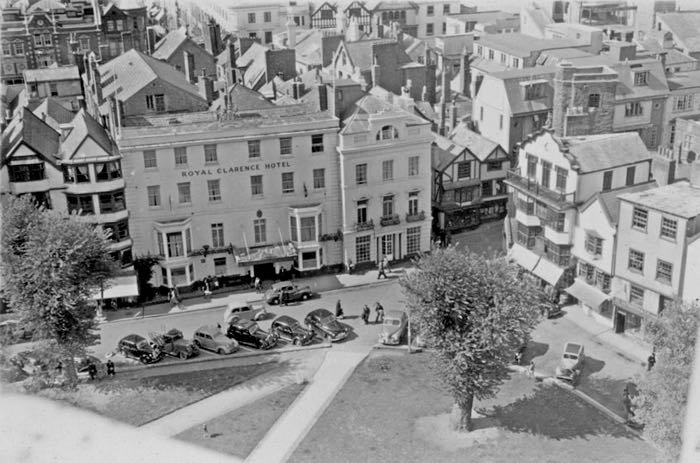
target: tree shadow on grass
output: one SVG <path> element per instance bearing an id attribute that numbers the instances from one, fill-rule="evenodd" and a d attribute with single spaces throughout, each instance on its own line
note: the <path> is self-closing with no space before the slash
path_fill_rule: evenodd
<path id="1" fill-rule="evenodd" d="M 626 385 L 633 398 L 637 393 L 636 385 L 627 379 L 619 379 L 615 378 L 590 376 L 580 383 L 577 388 L 581 391 L 622 417 L 626 417 L 626 410 L 623 401 L 623 391 Z"/>
<path id="2" fill-rule="evenodd" d="M 501 427 L 513 432 L 534 434 L 558 440 L 580 438 L 595 435 L 605 435 L 624 438 L 636 438 L 636 436 L 604 415 L 592 406 L 567 391 L 555 386 L 537 384 L 532 393 L 504 406 L 497 405 L 487 412 L 489 417 L 497 419 Z"/>

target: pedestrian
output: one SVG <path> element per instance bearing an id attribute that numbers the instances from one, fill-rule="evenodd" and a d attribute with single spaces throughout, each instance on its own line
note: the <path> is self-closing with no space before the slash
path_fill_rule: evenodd
<path id="1" fill-rule="evenodd" d="M 348 270 L 348 274 L 353 274 L 355 266 L 352 260 L 353 259 L 348 259 L 347 270 Z"/>
<path id="2" fill-rule="evenodd" d="M 336 304 L 335 313 L 337 319 L 342 319 L 344 318 L 343 311 L 340 299 L 339 299 Z"/>
<path id="3" fill-rule="evenodd" d="M 366 303 L 363 308 L 362 314 L 362 318 L 364 322 L 365 326 L 366 325 L 369 323 L 370 309 Z"/>
<path id="4" fill-rule="evenodd" d="M 534 378 L 535 376 L 535 365 L 534 361 L 531 361 L 528 368 L 528 375 Z"/>
<path id="5" fill-rule="evenodd" d="M 376 302 L 375 306 L 376 316 L 375 320 L 375 324 L 378 324 L 383 323 L 384 315 L 384 310 L 382 305 L 378 302 Z"/>
<path id="6" fill-rule="evenodd" d="M 178 304 L 178 303 L 175 291 L 173 287 L 172 286 L 169 290 L 169 299 L 171 306 L 172 307 Z"/>
<path id="7" fill-rule="evenodd" d="M 260 278 L 256 276 L 255 280 L 254 281 L 254 288 L 256 292 L 261 292 L 261 282 Z"/>
<path id="8" fill-rule="evenodd" d="M 203 289 L 204 295 L 206 301 L 210 301 L 212 292 L 211 291 L 211 281 L 210 277 L 206 277 L 204 280 L 204 285 Z"/>
<path id="9" fill-rule="evenodd" d="M 383 260 L 383 264 L 385 271 L 389 271 L 390 273 L 390 265 L 389 261 L 388 256 L 384 256 Z"/>
<path id="10" fill-rule="evenodd" d="M 280 298 L 281 299 L 281 303 L 285 306 L 288 306 L 289 298 L 289 292 L 286 290 L 282 290 Z"/>
<path id="11" fill-rule="evenodd" d="M 95 380 L 97 372 L 97 369 L 94 363 L 91 362 L 88 366 L 88 370 L 89 376 L 91 380 Z"/>
<path id="12" fill-rule="evenodd" d="M 107 375 L 110 376 L 114 377 L 115 375 L 115 366 L 112 360 L 110 359 L 109 358 L 106 365 L 107 367 Z"/>
<path id="13" fill-rule="evenodd" d="M 203 438 L 208 439 L 210 436 L 206 423 L 202 425 L 202 432 Z"/>
<path id="14" fill-rule="evenodd" d="M 631 422 L 631 417 L 633 417 L 636 415 L 632 409 L 632 403 L 631 398 L 629 392 L 628 385 L 623 390 L 623 394 L 622 401 L 627 415 L 626 420 L 627 423 Z"/>
<path id="15" fill-rule="evenodd" d="M 377 279 L 379 279 L 383 276 L 385 279 L 389 279 L 388 278 L 385 272 L 384 261 L 380 261 L 379 266 L 379 270 Z"/>
<path id="16" fill-rule="evenodd" d="M 655 351 L 652 351 L 652 352 L 648 358 L 647 361 L 647 371 L 650 371 L 654 366 L 656 362 L 656 358 Z"/>

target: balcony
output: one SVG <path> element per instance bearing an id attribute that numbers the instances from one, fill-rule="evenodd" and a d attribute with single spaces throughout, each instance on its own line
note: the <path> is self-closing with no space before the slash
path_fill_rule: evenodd
<path id="1" fill-rule="evenodd" d="M 551 206 L 558 209 L 565 209 L 575 207 L 574 200 L 574 192 L 568 193 L 557 192 L 549 189 L 541 185 L 534 180 L 520 175 L 520 170 L 517 168 L 508 170 L 506 179 L 506 183 L 517 189 L 526 191 L 534 194 L 539 199 Z"/>
<path id="2" fill-rule="evenodd" d="M 406 214 L 406 215 L 405 219 L 407 223 L 415 222 L 419 222 L 425 220 L 425 211 L 421 211 L 414 214 Z"/>
<path id="3" fill-rule="evenodd" d="M 368 220 L 370 221 L 363 222 L 359 222 L 355 224 L 355 228 L 356 232 L 359 232 L 368 230 L 372 230 L 374 229 L 374 225 L 373 220 Z"/>
<path id="4" fill-rule="evenodd" d="M 396 225 L 400 223 L 400 218 L 398 214 L 391 214 L 393 215 L 383 216 L 380 218 L 380 222 L 381 226 L 385 227 L 388 226 Z"/>

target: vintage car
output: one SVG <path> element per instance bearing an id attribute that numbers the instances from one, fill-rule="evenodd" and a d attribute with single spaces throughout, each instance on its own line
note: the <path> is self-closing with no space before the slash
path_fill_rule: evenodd
<path id="1" fill-rule="evenodd" d="M 236 301 L 228 304 L 224 314 L 223 320 L 225 325 L 230 324 L 231 320 L 235 318 L 254 320 L 263 312 L 264 307 L 261 303 L 257 304 L 245 301 Z"/>
<path id="2" fill-rule="evenodd" d="M 234 353 L 239 349 L 238 342 L 234 339 L 228 339 L 218 326 L 210 325 L 199 327 L 193 334 L 193 341 L 197 347 L 215 352 L 221 355 Z"/>
<path id="3" fill-rule="evenodd" d="M 575 384 L 579 379 L 585 360 L 584 348 L 582 344 L 568 342 L 565 346 L 560 363 L 556 369 L 556 378 L 569 381 Z"/>
<path id="4" fill-rule="evenodd" d="M 313 342 L 314 334 L 310 331 L 301 326 L 301 324 L 295 319 L 285 315 L 283 315 L 276 318 L 272 323 L 271 328 L 271 332 L 276 335 L 281 339 L 285 341 L 290 342 L 295 345 L 306 345 Z"/>
<path id="5" fill-rule="evenodd" d="M 341 340 L 347 337 L 348 333 L 348 328 L 338 322 L 333 314 L 328 310 L 320 308 L 309 312 L 305 318 L 305 324 L 310 327 L 319 336 L 334 342 Z"/>
<path id="6" fill-rule="evenodd" d="M 386 312 L 383 322 L 381 331 L 379 335 L 379 342 L 389 345 L 398 345 L 406 334 L 408 323 L 408 317 L 404 311 L 396 310 L 391 310 Z"/>
<path id="7" fill-rule="evenodd" d="M 267 303 L 273 305 L 280 304 L 283 290 L 287 292 L 289 302 L 309 299 L 313 296 L 313 292 L 309 286 L 300 286 L 287 282 L 280 282 L 272 285 L 272 286 L 265 295 L 265 299 Z"/>
<path id="8" fill-rule="evenodd" d="M 132 334 L 123 338 L 118 342 L 117 351 L 126 357 L 136 359 L 145 364 L 155 363 L 159 361 L 164 357 L 164 353 L 147 341 L 143 336 Z"/>
<path id="9" fill-rule="evenodd" d="M 226 336 L 230 338 L 235 339 L 238 343 L 259 349 L 269 349 L 273 347 L 277 344 L 277 337 L 273 334 L 260 329 L 257 323 L 250 320 L 234 317 L 229 324 L 227 329 Z"/>
<path id="10" fill-rule="evenodd" d="M 153 343 L 157 345 L 161 352 L 166 355 L 183 359 L 188 359 L 197 356 L 199 352 L 198 348 L 191 340 L 185 339 L 183 333 L 179 330 L 173 328 L 163 334 L 150 334 Z"/>

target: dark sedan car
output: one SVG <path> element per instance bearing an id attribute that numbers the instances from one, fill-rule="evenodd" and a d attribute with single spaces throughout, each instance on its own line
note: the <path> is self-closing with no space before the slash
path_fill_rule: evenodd
<path id="1" fill-rule="evenodd" d="M 305 345 L 309 344 L 313 341 L 314 333 L 302 327 L 298 321 L 291 317 L 284 315 L 275 319 L 272 323 L 271 328 L 271 332 L 276 335 L 281 339 L 285 341 L 290 342 L 295 345 Z"/>
<path id="2" fill-rule="evenodd" d="M 315 333 L 324 338 L 329 339 L 333 342 L 344 339 L 348 334 L 348 329 L 337 321 L 334 315 L 329 311 L 325 309 L 317 309 L 308 313 L 305 319 L 305 324 L 311 327 Z"/>
<path id="3" fill-rule="evenodd" d="M 280 304 L 283 291 L 286 292 L 288 297 L 288 301 L 290 302 L 309 299 L 313 296 L 313 292 L 309 286 L 300 286 L 286 282 L 282 282 L 273 284 L 269 291 L 265 295 L 266 302 L 272 305 Z"/>
<path id="4" fill-rule="evenodd" d="M 131 334 L 121 339 L 118 344 L 117 349 L 124 356 L 140 360 L 144 364 L 154 363 L 159 361 L 163 358 L 164 354 L 163 352 L 156 348 L 143 337 L 135 334 Z"/>
<path id="5" fill-rule="evenodd" d="M 259 349 L 268 349 L 274 347 L 277 342 L 277 337 L 273 334 L 260 329 L 256 322 L 250 320 L 233 317 L 230 322 L 226 334 L 227 337 L 234 339 L 240 344 L 250 346 Z"/>

